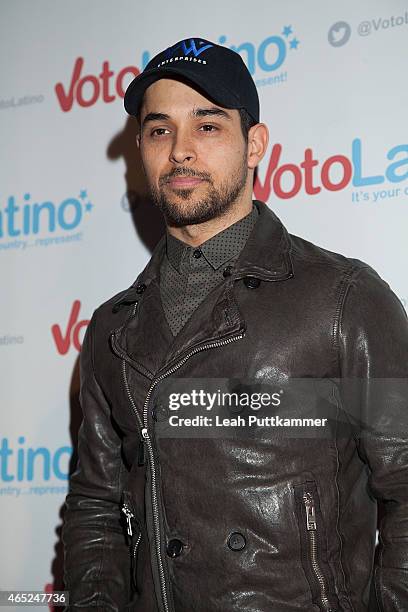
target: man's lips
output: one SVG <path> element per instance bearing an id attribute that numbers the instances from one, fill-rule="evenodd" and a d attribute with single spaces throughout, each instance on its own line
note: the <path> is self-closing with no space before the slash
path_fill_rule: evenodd
<path id="1" fill-rule="evenodd" d="M 169 183 L 171 187 L 191 187 L 196 185 L 202 182 L 204 180 L 203 179 L 195 177 L 175 177 L 171 179 L 170 178 Z"/>

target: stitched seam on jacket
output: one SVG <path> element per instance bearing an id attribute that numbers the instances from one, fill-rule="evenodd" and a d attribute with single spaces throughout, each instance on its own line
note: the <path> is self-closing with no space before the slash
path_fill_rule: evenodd
<path id="1" fill-rule="evenodd" d="M 333 347 L 337 363 L 337 367 L 339 378 L 341 377 L 341 365 L 340 342 L 339 338 L 341 323 L 348 292 L 351 286 L 353 278 L 355 278 L 361 270 L 367 267 L 362 268 L 354 266 L 345 271 L 343 278 L 341 280 L 339 288 L 339 294 L 333 324 L 332 335 Z M 340 464 L 338 454 L 337 443 L 336 446 L 336 451 L 338 464 L 338 468 L 335 480 L 338 493 L 338 519 L 336 523 L 336 530 L 341 540 L 341 531 L 339 522 L 340 502 L 340 492 L 338 486 L 338 472 Z M 343 573 L 345 590 L 348 594 L 350 585 L 347 582 L 343 564 L 343 557 L 344 551 L 343 542 L 341 541 L 340 561 L 340 565 Z M 353 604 L 350 602 L 353 610 L 354 610 Z M 357 269 L 357 275 L 355 273 Z"/>
<path id="2" fill-rule="evenodd" d="M 336 306 L 336 310 L 334 319 L 332 332 L 333 346 L 337 359 L 337 367 L 339 378 L 341 378 L 341 359 L 339 335 L 344 311 L 344 307 L 347 300 L 347 296 L 353 281 L 361 271 L 368 268 L 368 266 L 364 266 L 363 268 L 357 267 L 359 268 L 353 267 L 347 271 L 341 281 L 338 301 Z"/>
<path id="3" fill-rule="evenodd" d="M 354 606 L 350 599 L 349 594 L 349 585 L 347 582 L 345 571 L 343 565 L 343 543 L 341 531 L 340 526 L 340 492 L 338 484 L 338 478 L 340 467 L 340 463 L 339 452 L 337 442 L 337 427 L 338 419 L 336 422 L 336 430 L 335 443 L 337 466 L 335 478 L 336 489 L 337 493 L 337 511 L 336 530 L 340 543 L 340 553 L 339 557 L 340 565 L 343 577 L 343 586 L 347 599 L 352 611 L 355 612 Z M 337 403 L 338 408 L 337 411 L 337 417 L 339 412 L 340 408 Z"/>
<path id="4" fill-rule="evenodd" d="M 384 611 L 383 600 L 381 593 L 382 588 L 380 584 L 381 579 L 380 568 L 381 567 L 376 567 L 374 571 L 373 580 L 374 578 L 374 590 L 376 598 L 377 603 L 379 606 L 380 611 L 382 612 Z"/>
<path id="5" fill-rule="evenodd" d="M 91 329 L 91 359 L 92 373 L 99 390 L 103 396 L 107 402 L 105 395 L 99 382 L 96 376 L 95 368 L 94 351 L 94 333 L 96 325 L 96 312 L 95 310 L 91 323 L 93 327 Z M 105 520 L 103 530 L 103 546 L 101 556 L 100 565 L 97 577 L 95 580 L 95 582 L 101 581 L 103 574 L 103 570 L 105 554 L 107 536 L 107 532 L 108 520 Z M 117 490 L 121 487 L 118 487 L 118 483 L 120 475 L 121 466 L 120 453 L 119 458 L 116 479 L 116 488 Z M 100 602 L 102 594 L 102 590 L 98 589 L 97 594 L 97 601 L 96 606 L 98 606 Z"/>

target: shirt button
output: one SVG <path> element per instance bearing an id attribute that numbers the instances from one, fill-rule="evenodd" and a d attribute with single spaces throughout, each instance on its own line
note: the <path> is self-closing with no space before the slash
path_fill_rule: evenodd
<path id="1" fill-rule="evenodd" d="M 199 249 L 195 249 L 197 250 L 194 250 L 193 255 L 194 258 L 198 258 L 201 257 L 202 253 Z"/>
<path id="2" fill-rule="evenodd" d="M 172 558 L 174 558 L 180 555 L 182 551 L 183 547 L 183 543 L 178 539 L 172 539 L 168 542 L 167 547 L 167 555 Z"/>
<path id="3" fill-rule="evenodd" d="M 231 550 L 238 551 L 242 550 L 245 547 L 246 543 L 245 537 L 240 533 L 238 532 L 235 532 L 231 533 L 227 541 L 228 546 Z"/>

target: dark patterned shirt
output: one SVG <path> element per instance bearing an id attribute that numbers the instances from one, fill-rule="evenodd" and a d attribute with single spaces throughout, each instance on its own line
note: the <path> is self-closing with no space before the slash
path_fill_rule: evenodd
<path id="1" fill-rule="evenodd" d="M 166 255 L 163 259 L 160 274 L 160 286 L 162 302 L 168 324 L 175 337 L 199 305 L 213 288 L 224 280 L 223 272 L 227 264 L 230 265 L 236 260 L 245 244 L 258 217 L 258 210 L 253 203 L 252 211 L 244 217 L 215 235 L 200 245 L 193 247 L 171 235 L 167 229 L 166 234 Z"/>

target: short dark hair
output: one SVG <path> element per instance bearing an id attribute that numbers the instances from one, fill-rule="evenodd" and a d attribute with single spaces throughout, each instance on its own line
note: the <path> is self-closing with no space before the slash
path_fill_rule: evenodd
<path id="1" fill-rule="evenodd" d="M 239 108 L 238 111 L 240 115 L 240 119 L 242 132 L 246 143 L 248 143 L 248 135 L 249 129 L 253 126 L 257 124 L 257 123 L 246 110 L 245 108 Z"/>
<path id="2" fill-rule="evenodd" d="M 257 123 L 246 110 L 245 108 L 239 108 L 238 110 L 240 117 L 241 128 L 243 136 L 247 145 L 248 142 L 248 135 L 249 129 L 253 126 L 257 124 Z M 136 117 L 140 127 L 141 121 L 140 123 L 141 113 L 141 105 L 138 106 Z"/>

